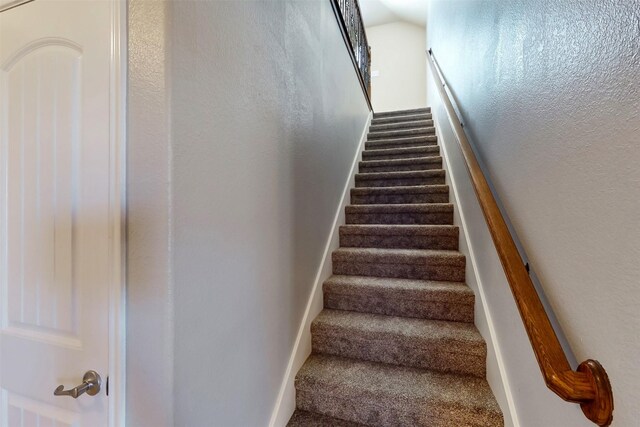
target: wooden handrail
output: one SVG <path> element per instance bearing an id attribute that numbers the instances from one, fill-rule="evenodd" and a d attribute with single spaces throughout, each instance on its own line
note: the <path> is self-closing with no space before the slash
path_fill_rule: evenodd
<path id="1" fill-rule="evenodd" d="M 564 400 L 580 404 L 583 412 L 588 419 L 601 426 L 608 426 L 612 423 L 613 401 L 613 394 L 606 371 L 598 361 L 590 359 L 581 363 L 575 372 L 571 367 L 548 317 L 538 294 L 518 251 L 515 243 L 464 131 L 460 120 L 445 89 L 445 85 L 431 48 L 427 56 L 439 92 L 456 134 L 464 159 L 485 218 L 535 355 L 547 386 Z"/>

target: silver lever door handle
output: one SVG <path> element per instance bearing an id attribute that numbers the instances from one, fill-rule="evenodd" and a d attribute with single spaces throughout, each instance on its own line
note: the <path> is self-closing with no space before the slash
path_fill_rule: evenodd
<path id="1" fill-rule="evenodd" d="M 64 390 L 64 385 L 59 385 L 54 391 L 54 396 L 70 396 L 75 399 L 86 392 L 88 395 L 93 396 L 99 393 L 101 386 L 101 377 L 96 371 L 90 370 L 84 374 L 82 384 L 70 390 Z"/>

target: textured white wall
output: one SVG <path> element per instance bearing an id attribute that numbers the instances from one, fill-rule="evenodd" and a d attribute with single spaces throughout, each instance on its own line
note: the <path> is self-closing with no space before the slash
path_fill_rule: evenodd
<path id="1" fill-rule="evenodd" d="M 459 207 L 455 212 L 454 223 L 461 226 L 460 251 L 467 256 L 467 274 L 466 281 L 476 294 L 475 324 L 487 343 L 488 352 L 487 363 L 487 379 L 505 417 L 505 427 L 537 427 L 541 426 L 562 427 L 593 426 L 582 414 L 579 405 L 567 404 L 547 389 L 516 306 L 507 280 L 467 169 L 454 131 L 433 79 L 429 78 L 428 91 L 433 115 L 447 170 L 447 180 L 452 189 L 452 203 Z"/>
<path id="2" fill-rule="evenodd" d="M 175 324 L 175 426 L 259 427 L 268 424 L 344 186 L 369 112 L 329 1 L 290 1 L 181 1 L 172 3 L 171 44 L 173 187 L 173 261 Z"/>
<path id="3" fill-rule="evenodd" d="M 169 50 L 167 35 L 168 3 L 160 0 L 128 0 L 128 38 L 129 42 L 127 120 L 127 253 L 127 385 L 126 422 L 128 426 L 173 427 L 173 339 L 171 257 L 171 194 L 170 93 L 167 57 Z"/>
<path id="4" fill-rule="evenodd" d="M 633 0 L 590 2 L 575 0 L 559 2 L 523 0 L 511 2 L 434 0 L 429 4 L 428 39 L 461 108 L 466 129 L 475 143 L 509 216 L 578 361 L 595 357 L 607 368 L 615 393 L 614 426 L 629 426 L 637 424 L 636 406 L 640 398 L 640 371 L 636 367 L 640 341 L 636 337 L 640 324 L 637 308 L 640 304 L 640 196 L 640 150 L 637 143 L 640 130 L 640 3 Z M 540 409 L 532 395 L 534 403 L 518 409 L 522 426 L 539 427 Z M 575 420 L 561 425 L 583 425 L 585 421 L 576 409 Z M 507 352 L 506 358 L 517 356 L 517 351 Z M 512 392 L 522 393 L 517 386 Z"/>
<path id="5" fill-rule="evenodd" d="M 127 424 L 134 426 L 263 426 L 268 424 L 335 213 L 369 112 L 329 2 L 262 1 L 248 2 L 129 0 L 128 196 L 127 391 Z"/>
<path id="6" fill-rule="evenodd" d="M 426 107 L 426 93 L 425 28 L 405 22 L 400 21 L 392 23 L 374 26 L 366 28 L 367 39 L 371 47 L 372 55 L 371 70 L 379 72 L 379 76 L 372 78 L 372 105 L 375 112 Z"/>

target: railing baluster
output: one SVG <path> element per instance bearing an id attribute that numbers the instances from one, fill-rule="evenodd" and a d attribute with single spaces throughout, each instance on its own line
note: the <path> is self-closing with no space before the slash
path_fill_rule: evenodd
<path id="1" fill-rule="evenodd" d="M 369 101 L 371 93 L 371 79 L 370 75 L 371 55 L 366 36 L 365 29 L 359 5 L 357 0 L 331 0 L 341 16 L 341 24 L 343 27 L 351 49 L 355 63 L 363 83 L 367 98 Z"/>

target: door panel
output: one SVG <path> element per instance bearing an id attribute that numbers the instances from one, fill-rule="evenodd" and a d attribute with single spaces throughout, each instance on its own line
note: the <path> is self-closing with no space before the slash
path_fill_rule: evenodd
<path id="1" fill-rule="evenodd" d="M 0 307 L 0 425 L 9 427 L 46 426 L 107 426 L 107 399 L 104 389 L 96 396 L 83 395 L 76 399 L 53 395 L 53 390 L 62 383 L 66 390 L 81 384 L 84 371 L 94 369 L 106 380 L 108 374 L 109 326 L 109 165 L 110 3 L 106 1 L 37 1 L 0 13 L 0 201 L 0 229 L 2 246 L 0 256 L 0 284 L 2 300 Z"/>
<path id="2" fill-rule="evenodd" d="M 74 427 L 78 426 L 78 414 L 49 405 L 33 401 L 33 400 L 11 394 L 7 401 L 8 413 L 7 425 L 13 427 L 25 426 L 50 427 Z"/>
<path id="3" fill-rule="evenodd" d="M 63 341 L 78 346 L 77 285 L 73 283 L 74 237 L 77 231 L 73 214 L 77 211 L 77 190 L 72 183 L 78 175 L 80 106 L 81 52 L 52 43 L 34 49 L 5 70 L 7 114 L 3 118 L 2 128 L 8 128 L 7 183 L 10 203 L 7 219 L 8 240 L 12 250 L 7 253 L 8 295 L 8 323 L 4 331 L 50 342 Z"/>

